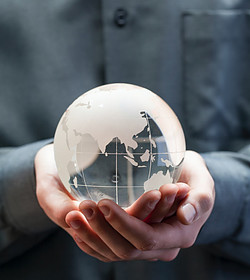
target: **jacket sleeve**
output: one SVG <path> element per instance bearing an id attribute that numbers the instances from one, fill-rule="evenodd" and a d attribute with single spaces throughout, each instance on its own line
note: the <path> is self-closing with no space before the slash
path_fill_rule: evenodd
<path id="1" fill-rule="evenodd" d="M 245 263 L 250 264 L 250 145 L 249 145 L 238 153 L 228 152 L 218 152 L 203 154 L 205 160 L 208 168 L 215 182 L 216 198 L 214 208 L 208 220 L 203 227 L 197 239 L 197 244 L 209 244 L 209 248 L 214 252 L 228 258 L 240 261 Z"/>
<path id="2" fill-rule="evenodd" d="M 51 140 L 46 140 L 15 148 L 8 148 L 0 149 L 0 264 L 5 259 L 18 254 L 17 250 L 23 251 L 33 243 L 37 243 L 38 236 L 56 227 L 48 218 L 40 207 L 36 198 L 35 189 L 34 159 L 37 152 L 41 147 L 51 142 Z M 12 252 L 14 247 L 19 248 L 13 250 L 16 252 Z"/>

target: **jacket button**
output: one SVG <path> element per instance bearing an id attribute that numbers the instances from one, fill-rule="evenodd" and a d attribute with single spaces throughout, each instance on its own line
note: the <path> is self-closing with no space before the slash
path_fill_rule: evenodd
<path id="1" fill-rule="evenodd" d="M 115 24 L 119 27 L 124 27 L 127 23 L 128 18 L 128 14 L 127 10 L 126 10 L 122 8 L 118 8 L 115 12 L 114 16 L 114 20 Z"/>

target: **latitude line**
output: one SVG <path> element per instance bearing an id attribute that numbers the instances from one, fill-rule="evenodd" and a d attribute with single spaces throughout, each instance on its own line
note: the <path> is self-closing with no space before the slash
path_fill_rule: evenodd
<path id="1" fill-rule="evenodd" d="M 105 155 L 128 155 L 128 154 L 124 152 L 125 153 L 115 153 L 109 152 L 111 153 L 106 152 L 104 153 L 95 153 L 95 154 L 107 156 Z M 174 153 L 162 152 L 163 153 L 152 152 L 152 155 L 169 155 Z M 77 152 L 77 154 L 92 154 L 94 153 L 86 152 Z M 144 155 L 144 153 L 133 153 L 133 155 Z"/>

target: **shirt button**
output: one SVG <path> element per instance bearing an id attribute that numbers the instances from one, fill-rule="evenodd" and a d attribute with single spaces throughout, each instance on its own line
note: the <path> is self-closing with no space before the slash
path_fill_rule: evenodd
<path id="1" fill-rule="evenodd" d="M 114 20 L 115 24 L 119 27 L 124 27 L 127 23 L 128 17 L 128 13 L 125 9 L 121 8 L 120 8 L 116 10 L 114 16 Z"/>

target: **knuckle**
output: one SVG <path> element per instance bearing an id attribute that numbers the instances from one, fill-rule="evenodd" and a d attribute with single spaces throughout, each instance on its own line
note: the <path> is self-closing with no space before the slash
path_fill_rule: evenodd
<path id="1" fill-rule="evenodd" d="M 190 237 L 186 238 L 181 247 L 181 248 L 186 249 L 184 248 L 189 248 L 193 246 L 195 242 L 196 238 L 197 237 L 192 236 L 188 236 Z"/>
<path id="2" fill-rule="evenodd" d="M 53 213 L 52 211 L 53 214 L 52 215 L 54 219 L 58 222 L 60 222 L 64 221 L 65 217 L 66 216 L 62 215 L 61 211 L 56 211 L 58 210 L 53 211 L 52 209 Z"/>
<path id="3" fill-rule="evenodd" d="M 127 249 L 123 251 L 119 252 L 118 257 L 123 260 L 133 260 L 137 258 L 140 253 L 137 249 L 133 249 L 133 248 L 131 249 Z"/>
<path id="4" fill-rule="evenodd" d="M 167 262 L 173 261 L 178 256 L 180 249 L 174 249 L 176 250 L 171 250 L 173 251 L 169 252 L 160 258 L 160 260 Z"/>
<path id="5" fill-rule="evenodd" d="M 151 203 L 148 203 L 144 205 L 142 210 L 143 210 L 144 213 L 150 213 L 154 208 Z"/>
<path id="6" fill-rule="evenodd" d="M 109 256 L 108 259 L 109 257 L 109 262 L 116 262 L 122 260 L 117 256 Z"/>
<path id="7" fill-rule="evenodd" d="M 90 256 L 94 257 L 99 260 L 105 263 L 109 263 L 113 260 L 108 259 L 107 257 L 101 256 L 98 254 L 94 252 L 95 253 L 92 252 L 87 254 L 91 255 Z"/>
<path id="8" fill-rule="evenodd" d="M 176 260 L 176 258 L 178 255 L 180 250 L 178 249 L 174 251 L 173 251 L 171 255 L 170 253 L 169 260 L 169 261 L 173 261 L 175 258 Z"/>
<path id="9" fill-rule="evenodd" d="M 63 228 L 68 227 L 68 226 L 65 220 L 66 216 L 65 213 L 61 213 L 63 212 L 56 210 L 52 210 L 51 208 L 51 213 L 50 218 L 58 225 Z"/>
<path id="10" fill-rule="evenodd" d="M 214 199 L 212 195 L 207 193 L 201 193 L 200 195 L 199 202 L 198 200 L 199 204 L 199 205 L 202 211 L 205 212 L 209 211 L 213 206 L 214 202 Z"/>
<path id="11" fill-rule="evenodd" d="M 212 188 L 213 186 L 214 188 L 214 183 L 215 185 L 214 180 L 210 173 L 209 174 L 209 182 Z"/>
<path id="12" fill-rule="evenodd" d="M 156 248 L 157 242 L 154 238 L 149 238 L 142 242 L 141 243 L 138 248 L 141 251 L 150 251 Z"/>

